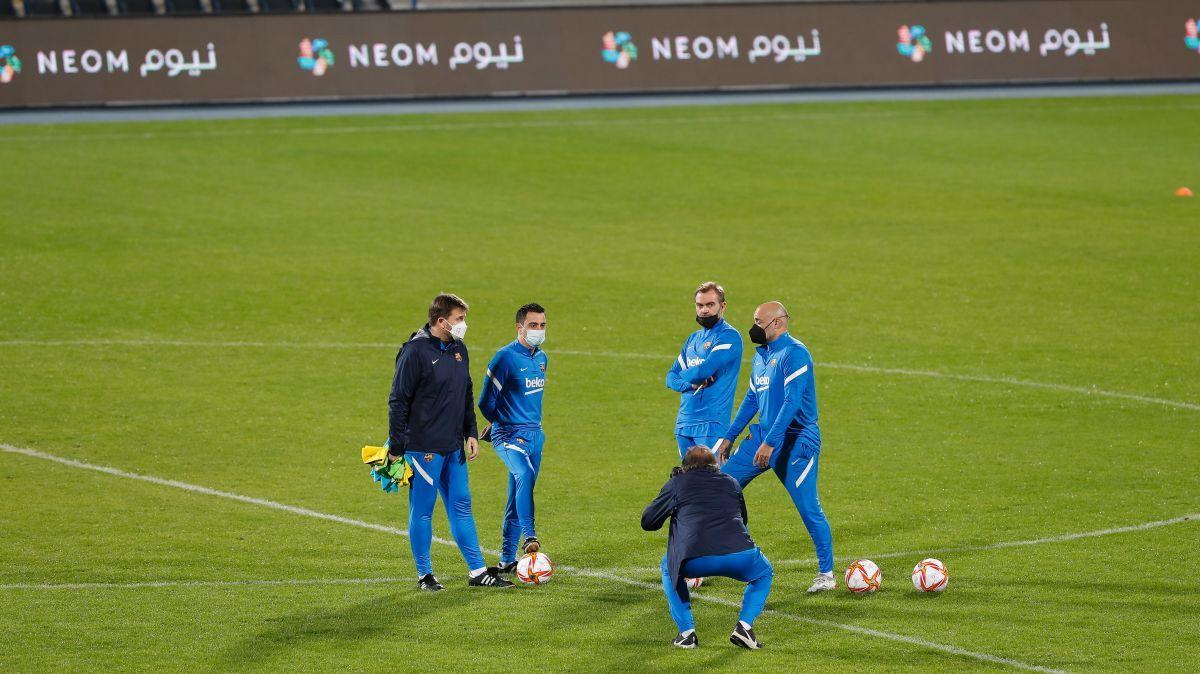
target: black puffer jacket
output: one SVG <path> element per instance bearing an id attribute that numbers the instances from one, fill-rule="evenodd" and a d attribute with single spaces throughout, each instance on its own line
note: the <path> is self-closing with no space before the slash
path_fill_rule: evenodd
<path id="1" fill-rule="evenodd" d="M 703 467 L 686 471 L 671 477 L 654 500 L 643 512 L 641 523 L 643 530 L 652 531 L 660 529 L 665 521 L 670 518 L 668 541 L 668 565 L 672 584 L 679 589 L 684 598 L 688 597 L 686 586 L 680 587 L 680 570 L 685 560 L 702 556 L 731 554 L 756 547 L 746 528 L 748 517 L 742 492 L 736 479 L 716 469 Z"/>
<path id="2" fill-rule="evenodd" d="M 456 340 L 446 343 L 431 335 L 428 323 L 399 350 L 389 401 L 389 451 L 395 455 L 403 451 L 447 454 L 461 450 L 466 437 L 478 437 L 474 410 L 473 385 L 469 372 L 469 356 L 465 344 Z"/>

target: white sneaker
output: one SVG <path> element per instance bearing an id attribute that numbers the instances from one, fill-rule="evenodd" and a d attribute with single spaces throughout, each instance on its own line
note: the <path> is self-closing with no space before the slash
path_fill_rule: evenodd
<path id="1" fill-rule="evenodd" d="M 835 589 L 837 585 L 832 573 L 828 574 L 820 574 L 814 579 L 813 583 L 807 590 L 808 593 L 816 593 Z"/>

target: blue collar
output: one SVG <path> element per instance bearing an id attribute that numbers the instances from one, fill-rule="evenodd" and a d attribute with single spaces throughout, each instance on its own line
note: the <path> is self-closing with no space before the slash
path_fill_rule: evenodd
<path id="1" fill-rule="evenodd" d="M 760 345 L 756 347 L 756 350 L 766 353 L 770 353 L 775 346 L 785 337 L 790 337 L 789 333 L 786 331 L 778 336 L 773 340 L 764 345 Z"/>
<path id="2" fill-rule="evenodd" d="M 523 355 L 532 358 L 540 351 L 540 347 L 532 347 L 532 351 L 521 343 L 518 339 L 514 339 L 510 346 Z"/>

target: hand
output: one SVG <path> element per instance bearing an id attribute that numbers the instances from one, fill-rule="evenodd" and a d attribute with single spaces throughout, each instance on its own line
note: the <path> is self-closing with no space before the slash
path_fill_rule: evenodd
<path id="1" fill-rule="evenodd" d="M 466 440 L 466 456 L 469 461 L 474 460 L 478 455 L 478 442 L 476 438 L 468 437 Z"/>
<path id="2" fill-rule="evenodd" d="M 488 424 L 482 431 L 479 436 L 479 440 L 487 442 L 491 442 L 492 424 Z"/>
<path id="3" fill-rule="evenodd" d="M 690 388 L 694 391 L 697 391 L 704 387 L 711 386 L 716 380 L 716 375 L 710 377 L 703 382 L 699 384 L 692 384 Z"/>
<path id="4" fill-rule="evenodd" d="M 396 454 L 389 452 L 387 458 L 388 464 L 398 461 L 402 458 L 402 454 Z"/>
<path id="5" fill-rule="evenodd" d="M 771 457 L 775 448 L 767 444 L 763 443 L 756 452 L 754 459 L 754 464 L 760 468 L 765 468 L 769 467 Z"/>
<path id="6" fill-rule="evenodd" d="M 722 438 L 714 449 L 718 465 L 723 465 L 728 460 L 732 447 L 732 443 L 730 440 Z"/>

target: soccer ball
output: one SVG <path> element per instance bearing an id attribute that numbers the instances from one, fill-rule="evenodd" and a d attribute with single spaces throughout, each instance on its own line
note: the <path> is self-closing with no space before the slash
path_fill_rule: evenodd
<path id="1" fill-rule="evenodd" d="M 538 552 L 532 552 L 521 557 L 517 564 L 516 573 L 517 577 L 522 583 L 530 585 L 538 585 L 548 583 L 551 579 L 553 571 L 553 565 L 551 561 L 545 554 Z"/>
<path id="2" fill-rule="evenodd" d="M 846 586 L 854 593 L 872 593 L 880 588 L 882 577 L 880 569 L 875 563 L 869 560 L 861 559 L 850 564 L 845 573 Z"/>
<path id="3" fill-rule="evenodd" d="M 689 590 L 694 590 L 702 586 L 705 578 L 686 578 L 686 585 Z"/>
<path id="4" fill-rule="evenodd" d="M 948 574 L 944 565 L 940 560 L 929 558 L 918 562 L 912 573 L 912 579 L 915 589 L 924 592 L 943 592 L 948 583 Z"/>

